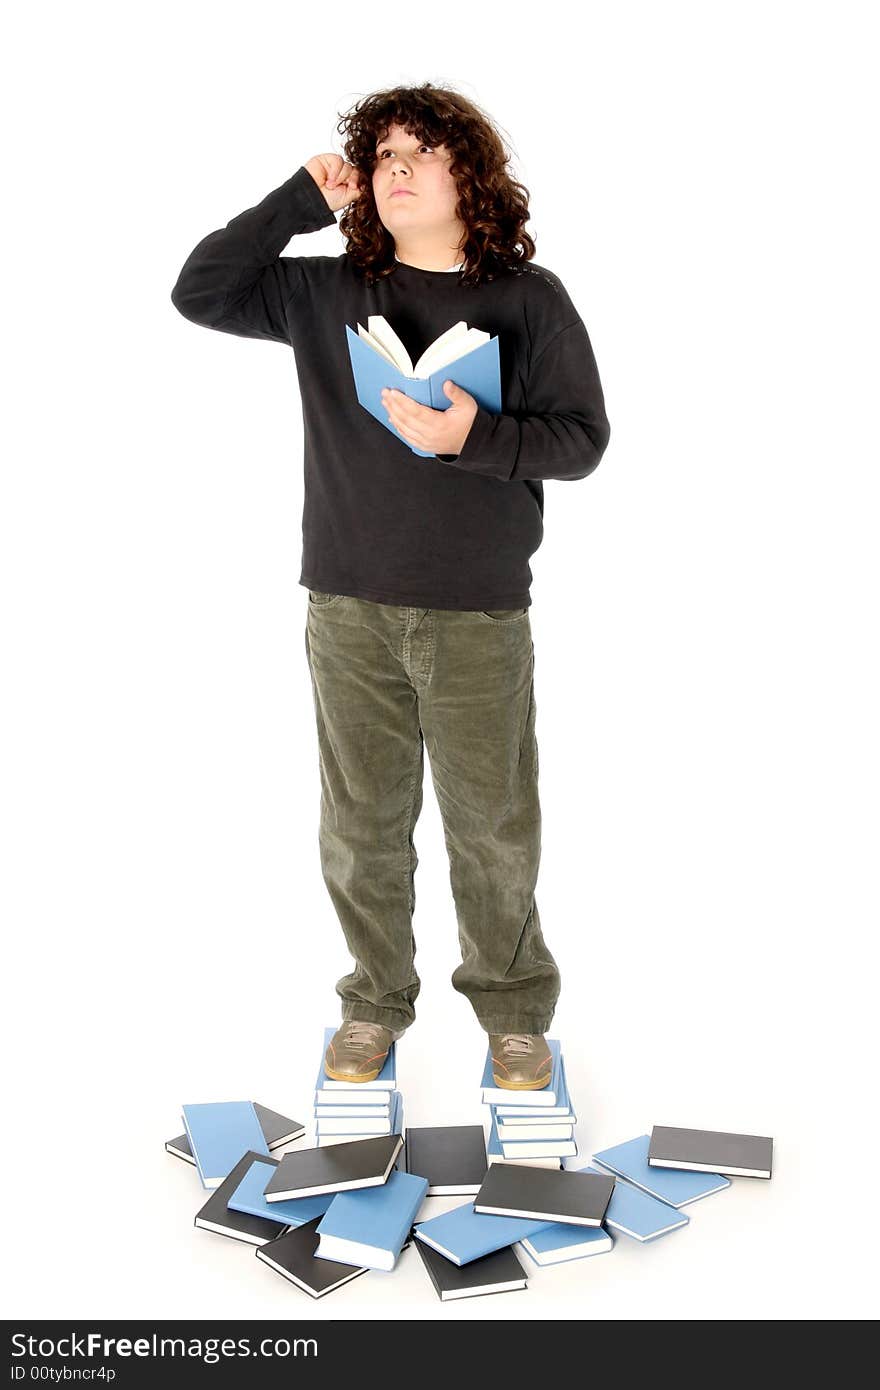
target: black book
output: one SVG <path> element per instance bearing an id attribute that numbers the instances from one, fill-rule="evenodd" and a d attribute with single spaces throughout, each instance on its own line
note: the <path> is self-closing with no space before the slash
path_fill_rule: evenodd
<path id="1" fill-rule="evenodd" d="M 267 1243 L 279 1235 L 279 1223 L 269 1219 L 230 1210 L 227 1204 L 255 1159 L 266 1161 L 266 1155 L 248 1151 L 238 1162 L 196 1215 L 194 1226 L 256 1245 Z"/>
<path id="2" fill-rule="evenodd" d="M 596 1227 L 601 1225 L 614 1188 L 614 1175 L 580 1170 L 552 1170 L 511 1163 L 496 1163 L 490 1166 L 488 1173 L 474 1201 L 474 1210 L 478 1213 L 515 1216 Z"/>
<path id="3" fill-rule="evenodd" d="M 358 1267 L 334 1260 L 318 1258 L 314 1255 L 320 1239 L 316 1229 L 322 1217 L 319 1216 L 298 1227 L 285 1232 L 255 1251 L 257 1257 L 314 1298 L 320 1297 L 368 1271 L 366 1267 Z"/>
<path id="4" fill-rule="evenodd" d="M 406 1172 L 426 1178 L 429 1184 L 426 1195 L 472 1195 L 478 1192 L 487 1172 L 488 1166 L 484 1131 L 482 1125 L 433 1127 L 407 1127 L 405 1154 Z"/>
<path id="5" fill-rule="evenodd" d="M 458 1266 L 421 1240 L 414 1242 L 441 1301 L 527 1288 L 527 1276 L 512 1247 L 507 1247 Z"/>
<path id="6" fill-rule="evenodd" d="M 655 1125 L 652 1130 L 648 1154 L 649 1166 L 719 1173 L 729 1176 L 771 1178 L 773 1141 L 771 1137 L 746 1135 L 733 1133 L 660 1126 Z"/>
<path id="7" fill-rule="evenodd" d="M 283 1156 L 276 1171 L 263 1192 L 268 1202 L 385 1184 L 403 1142 L 402 1136 L 398 1133 L 333 1144 L 326 1147 L 305 1149 Z"/>
<path id="8" fill-rule="evenodd" d="M 270 1151 L 299 1138 L 305 1133 L 305 1124 L 253 1102 L 256 1115 Z M 165 1147 L 168 1152 L 196 1166 L 188 1135 L 184 1133 L 174 1139 L 165 1142 Z"/>

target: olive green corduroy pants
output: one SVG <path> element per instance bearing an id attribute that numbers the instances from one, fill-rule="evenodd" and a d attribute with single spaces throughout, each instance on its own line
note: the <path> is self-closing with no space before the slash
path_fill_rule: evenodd
<path id="1" fill-rule="evenodd" d="M 420 985 L 414 962 L 415 870 L 419 861 L 412 836 L 421 810 L 425 744 L 444 829 L 462 960 L 451 976 L 454 988 L 468 998 L 485 1032 L 546 1033 L 561 989 L 559 971 L 543 939 L 535 896 L 541 837 L 534 687 L 534 650 L 527 608 L 488 612 L 391 606 L 343 595 L 309 591 L 305 639 L 316 710 L 321 786 L 319 841 L 322 872 L 356 968 L 337 982 L 342 1017 L 379 1022 L 396 1031 L 412 1024 Z"/>

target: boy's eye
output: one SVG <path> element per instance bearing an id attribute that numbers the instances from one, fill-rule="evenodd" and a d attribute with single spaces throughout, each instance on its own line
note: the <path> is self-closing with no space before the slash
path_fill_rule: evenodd
<path id="1" fill-rule="evenodd" d="M 379 152 L 378 158 L 381 159 L 384 155 L 392 153 L 392 151 L 388 149 L 385 149 Z M 419 146 L 419 150 L 424 149 L 433 150 L 435 148 L 423 142 L 423 144 Z"/>

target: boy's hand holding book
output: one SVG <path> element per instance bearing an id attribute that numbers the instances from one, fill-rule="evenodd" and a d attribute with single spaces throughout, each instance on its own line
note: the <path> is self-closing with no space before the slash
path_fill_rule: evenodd
<path id="1" fill-rule="evenodd" d="M 439 410 L 418 403 L 399 390 L 388 388 L 382 390 L 381 399 L 388 415 L 388 420 L 407 442 L 436 455 L 458 455 L 462 450 L 479 407 L 476 399 L 450 379 L 443 383 L 443 390 L 452 402 L 448 408 Z"/>
<path id="2" fill-rule="evenodd" d="M 502 410 L 498 337 L 458 321 L 442 334 L 413 363 L 405 346 L 382 315 L 370 315 L 366 329 L 359 323 L 357 334 L 346 324 L 346 333 L 356 395 L 360 404 L 380 423 L 420 457 L 438 456 L 445 462 L 461 453 L 480 407 L 495 414 Z"/>

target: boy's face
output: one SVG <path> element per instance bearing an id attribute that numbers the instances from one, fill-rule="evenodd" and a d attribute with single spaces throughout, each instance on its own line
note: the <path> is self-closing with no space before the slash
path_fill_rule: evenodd
<path id="1" fill-rule="evenodd" d="M 452 157 L 445 145 L 431 146 L 395 124 L 377 144 L 372 180 L 373 193 L 379 217 L 386 229 L 396 239 L 401 233 L 405 240 L 414 235 L 446 232 L 457 220 L 458 195 L 454 179 L 449 169 Z"/>

